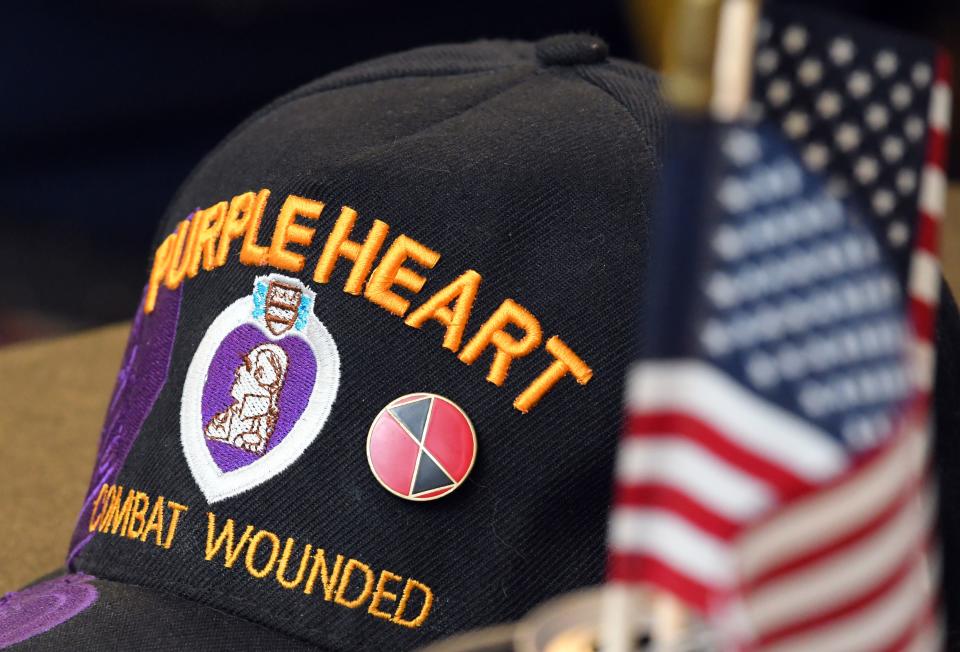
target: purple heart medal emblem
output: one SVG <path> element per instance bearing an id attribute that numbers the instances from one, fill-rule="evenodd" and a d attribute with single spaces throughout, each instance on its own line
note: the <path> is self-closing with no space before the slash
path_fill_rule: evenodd
<path id="1" fill-rule="evenodd" d="M 208 501 L 213 503 L 255 487 L 290 466 L 315 439 L 329 415 L 339 386 L 339 355 L 333 338 L 313 312 L 315 293 L 298 280 L 273 273 L 256 278 L 252 294 L 235 301 L 216 317 L 206 332 L 189 366 L 181 403 L 181 441 L 190 470 Z"/>

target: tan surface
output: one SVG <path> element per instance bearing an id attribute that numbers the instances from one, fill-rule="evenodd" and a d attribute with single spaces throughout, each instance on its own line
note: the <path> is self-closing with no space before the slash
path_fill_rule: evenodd
<path id="1" fill-rule="evenodd" d="M 34 578 L 62 566 L 73 525 L 89 480 L 96 452 L 100 428 L 126 341 L 128 325 L 121 324 L 47 342 L 33 343 L 0 349 L 0 531 L 0 594 L 17 588 Z"/>
<path id="2" fill-rule="evenodd" d="M 128 324 L 120 324 L 61 339 L 0 349 L 0 539 L 0 594 L 19 587 L 33 578 L 62 566 L 69 537 L 90 475 L 103 418 L 126 341 Z M 960 184 L 950 189 L 949 209 L 952 217 L 947 220 L 943 247 L 944 271 L 952 286 L 960 289 Z"/>
<path id="3" fill-rule="evenodd" d="M 945 222 L 942 245 L 942 257 L 944 274 L 956 297 L 960 290 L 960 183 L 953 183 L 949 189 L 947 208 L 948 217 Z"/>

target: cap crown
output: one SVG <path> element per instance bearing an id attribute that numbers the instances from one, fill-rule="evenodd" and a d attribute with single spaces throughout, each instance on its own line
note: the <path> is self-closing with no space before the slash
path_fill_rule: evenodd
<path id="1" fill-rule="evenodd" d="M 248 119 L 200 164 L 176 195 L 159 230 L 152 270 L 105 426 L 100 459 L 72 547 L 71 564 L 76 569 L 189 597 L 332 649 L 404 649 L 461 630 L 513 618 L 550 595 L 602 579 L 603 539 L 624 369 L 640 317 L 635 308 L 643 276 L 645 234 L 660 135 L 655 77 L 637 66 L 603 59 L 589 37 L 570 37 L 569 46 L 536 49 L 533 44 L 490 42 L 422 49 L 348 68 L 298 90 Z M 381 487 L 364 454 L 368 430 L 382 409 L 400 396 L 436 393 L 463 409 L 477 434 L 474 470 L 456 491 L 430 502 L 408 502 Z"/>

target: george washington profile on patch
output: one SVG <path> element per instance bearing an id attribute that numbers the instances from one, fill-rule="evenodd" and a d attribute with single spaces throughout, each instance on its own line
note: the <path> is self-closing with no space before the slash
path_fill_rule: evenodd
<path id="1" fill-rule="evenodd" d="M 230 393 L 234 401 L 228 408 L 214 415 L 206 425 L 204 433 L 208 439 L 223 441 L 241 449 L 260 455 L 264 453 L 280 415 L 279 396 L 287 375 L 288 357 L 282 348 L 274 344 L 261 344 L 245 355 L 236 370 Z"/>
<path id="2" fill-rule="evenodd" d="M 339 384 L 339 356 L 334 340 L 315 313 L 315 292 L 297 279 L 276 273 L 255 278 L 252 291 L 236 299 L 212 320 L 193 357 L 185 379 L 181 404 L 181 442 L 189 467 L 210 503 L 246 491 L 279 473 L 296 461 L 320 432 L 334 402 Z"/>

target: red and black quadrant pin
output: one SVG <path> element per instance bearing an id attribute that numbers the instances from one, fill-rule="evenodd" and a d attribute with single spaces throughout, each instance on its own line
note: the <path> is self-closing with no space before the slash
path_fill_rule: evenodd
<path id="1" fill-rule="evenodd" d="M 397 398 L 382 409 L 371 425 L 367 439 L 367 455 L 372 472 L 381 485 L 397 496 L 414 501 L 425 501 L 437 499 L 454 491 L 470 473 L 476 458 L 477 442 L 473 426 L 463 410 L 446 398 L 435 394 L 417 393 Z"/>

